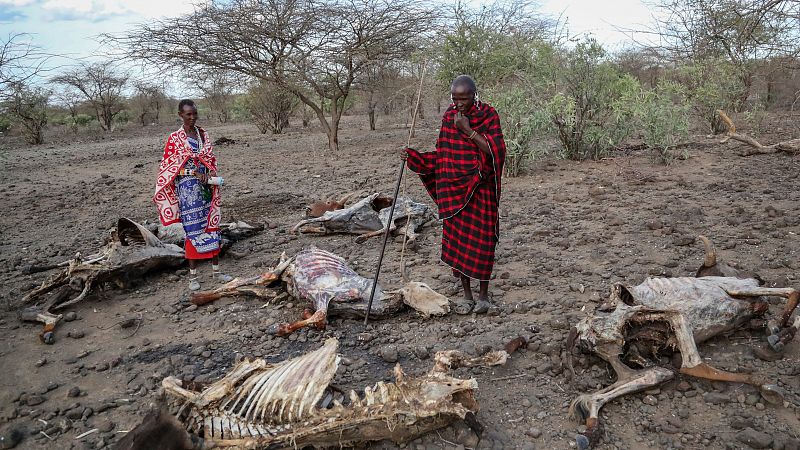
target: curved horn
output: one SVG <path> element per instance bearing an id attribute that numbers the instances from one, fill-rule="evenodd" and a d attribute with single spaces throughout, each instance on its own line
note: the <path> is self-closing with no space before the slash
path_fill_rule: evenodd
<path id="1" fill-rule="evenodd" d="M 705 250 L 705 259 L 704 257 L 703 267 L 712 267 L 717 264 L 716 253 L 714 246 L 708 238 L 702 235 L 699 235 L 698 238 L 703 243 Z"/>

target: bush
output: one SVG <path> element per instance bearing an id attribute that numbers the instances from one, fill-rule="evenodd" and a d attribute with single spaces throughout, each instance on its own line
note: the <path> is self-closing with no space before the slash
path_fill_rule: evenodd
<path id="1" fill-rule="evenodd" d="M 689 105 L 679 96 L 674 93 L 681 91 L 678 86 L 669 81 L 659 83 L 654 89 L 642 91 L 639 98 L 636 114 L 636 124 L 642 131 L 644 143 L 649 147 L 658 151 L 658 159 L 665 164 L 669 164 L 677 158 L 686 156 L 676 154 L 675 149 L 681 141 L 688 137 L 689 112 Z"/>
<path id="2" fill-rule="evenodd" d="M 274 134 L 280 134 L 289 123 L 289 118 L 294 109 L 297 107 L 298 101 L 294 95 L 277 85 L 271 83 L 261 82 L 249 88 L 247 99 L 248 109 L 253 120 L 261 133 L 265 133 L 270 130 Z"/>
<path id="3" fill-rule="evenodd" d="M 726 111 L 739 111 L 741 100 L 747 88 L 742 81 L 741 70 L 729 62 L 723 59 L 707 59 L 680 67 L 675 73 L 676 91 L 683 97 L 681 101 L 689 104 L 694 115 L 707 124 L 712 133 L 717 134 L 727 131 L 727 127 L 721 120 L 716 111 L 720 109 Z"/>
<path id="4" fill-rule="evenodd" d="M 491 103 L 497 109 L 501 119 L 501 124 L 507 149 L 505 165 L 505 175 L 514 177 L 518 175 L 528 161 L 534 160 L 545 153 L 544 148 L 532 145 L 538 133 L 542 128 L 542 122 L 548 120 L 544 116 L 528 90 L 523 87 L 518 86 L 513 88 L 505 89 L 491 96 Z"/>
<path id="5" fill-rule="evenodd" d="M 570 159 L 600 159 L 629 136 L 635 128 L 634 120 L 636 97 L 640 91 L 639 82 L 629 75 L 621 73 L 611 62 L 607 61 L 605 52 L 597 42 L 591 39 L 580 43 L 573 50 L 565 50 L 565 57 L 551 66 L 551 75 L 555 81 L 556 92 L 544 98 L 541 107 L 549 119 L 548 123 L 543 123 L 544 130 L 555 134 L 561 144 L 561 156 Z"/>
<path id="6" fill-rule="evenodd" d="M 8 117 L 4 115 L 0 115 L 0 133 L 7 133 L 9 130 L 11 126 L 11 121 Z"/>
<path id="7" fill-rule="evenodd" d="M 90 115 L 86 114 L 78 114 L 75 116 L 74 123 L 76 125 L 85 127 L 88 126 L 94 119 L 94 117 Z"/>
<path id="8" fill-rule="evenodd" d="M 25 138 L 28 143 L 36 145 L 44 143 L 44 130 L 48 122 L 47 112 L 47 108 L 50 96 L 50 92 L 40 88 L 35 88 L 22 85 L 17 85 L 13 89 L 5 106 L 12 123 L 21 127 Z"/>

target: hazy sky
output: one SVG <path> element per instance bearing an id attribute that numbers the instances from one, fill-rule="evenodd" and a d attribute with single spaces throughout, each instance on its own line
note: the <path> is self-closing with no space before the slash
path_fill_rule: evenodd
<path id="1" fill-rule="evenodd" d="M 98 57 L 100 46 L 96 39 L 99 34 L 123 31 L 135 24 L 162 17 L 175 16 L 192 10 L 192 2 L 184 0 L 128 0 L 124 1 L 96 0 L 0 0 L 0 36 L 5 38 L 12 33 L 29 33 L 33 42 L 50 55 L 62 55 L 67 58 L 56 58 L 50 63 L 62 66 L 73 64 L 77 60 Z M 650 20 L 650 12 L 641 0 L 539 0 L 542 12 L 566 20 L 571 35 L 591 34 L 610 50 L 618 49 L 627 37 L 614 27 L 639 28 Z M 480 0 L 470 0 L 474 4 L 480 4 Z"/>

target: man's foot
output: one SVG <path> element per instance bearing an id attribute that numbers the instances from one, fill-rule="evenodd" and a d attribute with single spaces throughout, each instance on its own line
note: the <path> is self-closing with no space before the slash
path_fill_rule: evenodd
<path id="1" fill-rule="evenodd" d="M 231 281 L 235 278 L 229 275 L 228 275 L 221 272 L 215 272 L 214 274 L 214 278 L 218 281 L 222 283 L 226 283 Z"/>
<path id="2" fill-rule="evenodd" d="M 476 314 L 483 314 L 487 313 L 492 306 L 493 306 L 488 299 L 479 298 L 474 307 L 473 312 Z"/>
<path id="3" fill-rule="evenodd" d="M 469 314 L 472 310 L 474 305 L 474 301 L 467 299 L 462 299 L 458 300 L 453 300 L 453 311 L 457 314 L 461 315 L 465 315 Z"/>
<path id="4" fill-rule="evenodd" d="M 192 291 L 196 291 L 200 290 L 201 286 L 197 278 L 192 278 L 190 281 L 189 285 L 189 289 Z"/>

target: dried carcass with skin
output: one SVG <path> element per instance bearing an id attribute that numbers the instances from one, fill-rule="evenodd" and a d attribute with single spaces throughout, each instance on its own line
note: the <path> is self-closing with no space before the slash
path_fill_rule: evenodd
<path id="1" fill-rule="evenodd" d="M 254 226 L 242 221 L 233 221 L 235 222 L 222 223 L 219 225 L 220 231 L 220 242 L 221 250 L 224 251 L 231 247 L 237 241 L 253 236 L 264 229 L 263 225 Z M 147 229 L 153 233 L 156 237 L 164 243 L 168 243 L 183 246 L 186 236 L 184 228 L 182 223 L 176 223 L 165 226 L 160 224 L 146 224 Z"/>
<path id="2" fill-rule="evenodd" d="M 53 329 L 61 316 L 52 313 L 81 301 L 94 289 L 108 283 L 123 287 L 152 270 L 180 266 L 184 261 L 184 250 L 175 245 L 163 243 L 143 226 L 126 218 L 120 218 L 112 237 L 112 241 L 96 254 L 84 258 L 78 255 L 61 271 L 51 276 L 38 288 L 28 293 L 20 302 L 23 306 L 33 303 L 38 305 L 26 307 L 19 313 L 22 320 L 45 322 L 45 328 L 40 337 L 47 343 L 53 343 Z"/>
<path id="3" fill-rule="evenodd" d="M 303 320 L 290 324 L 275 325 L 271 331 L 280 336 L 287 335 L 300 328 L 311 325 L 324 330 L 328 314 L 349 317 L 361 317 L 365 315 L 373 281 L 359 275 L 339 256 L 313 246 L 300 252 L 292 258 L 282 257 L 282 262 L 274 269 L 256 277 L 235 279 L 213 291 L 193 294 L 192 303 L 201 305 L 225 296 L 243 294 L 269 297 L 271 293 L 269 287 L 280 280 L 286 283 L 288 292 L 296 298 L 310 301 L 312 308 L 304 311 Z M 423 283 L 411 282 L 399 291 L 385 292 L 380 286 L 376 286 L 370 317 L 381 318 L 398 313 L 405 303 L 426 315 L 441 315 L 449 312 L 448 299 Z"/>
<path id="4" fill-rule="evenodd" d="M 586 431 L 577 437 L 578 448 L 590 448 L 600 436 L 599 410 L 606 403 L 620 396 L 647 389 L 671 379 L 676 375 L 672 370 L 658 366 L 659 356 L 665 352 L 680 352 L 681 360 L 679 373 L 712 380 L 746 383 L 758 387 L 766 400 L 778 403 L 782 397 L 781 390 L 762 375 L 733 373 L 715 368 L 703 361 L 697 349 L 697 344 L 725 332 L 738 328 L 767 312 L 769 306 L 764 297 L 775 296 L 787 298 L 787 304 L 777 323 L 768 327 L 771 334 L 769 342 L 777 351 L 792 338 L 800 326 L 800 317 L 791 322 L 791 315 L 797 305 L 800 292 L 792 288 L 763 288 L 756 279 L 727 276 L 703 276 L 674 278 L 649 278 L 637 286 L 614 285 L 608 302 L 577 324 L 570 333 L 569 346 L 596 354 L 610 363 L 617 375 L 617 382 L 593 394 L 581 395 L 572 402 L 569 412 L 580 421 L 585 421 Z M 732 268 L 718 263 L 707 239 L 700 237 L 707 246 L 706 261 L 697 274 L 734 273 Z"/>
<path id="5" fill-rule="evenodd" d="M 417 231 L 422 225 L 436 217 L 433 211 L 426 205 L 403 197 L 399 197 L 392 216 L 392 224 L 388 223 L 390 211 L 393 205 L 392 197 L 375 192 L 346 208 L 332 211 L 325 212 L 321 217 L 302 220 L 292 228 L 292 232 L 314 233 L 321 234 L 341 233 L 358 234 L 357 242 L 362 242 L 370 238 L 385 233 L 387 226 L 393 231 L 406 234 L 410 242 L 414 242 L 418 236 Z"/>
<path id="6" fill-rule="evenodd" d="M 352 390 L 347 398 L 324 401 L 326 391 L 337 370 L 340 358 L 336 352 L 339 341 L 329 338 L 321 348 L 300 357 L 274 364 L 262 360 L 244 361 L 235 366 L 225 377 L 200 391 L 185 388 L 180 380 L 170 377 L 163 380 L 162 385 L 167 393 L 175 397 L 180 408 L 177 416 L 189 430 L 201 436 L 204 447 L 289 449 L 309 446 L 320 448 L 349 446 L 387 439 L 399 443 L 406 442 L 477 412 L 478 406 L 473 396 L 478 383 L 473 379 L 464 380 L 448 376 L 450 370 L 460 367 L 503 365 L 510 355 L 502 350 L 474 358 L 457 351 L 438 352 L 435 356 L 433 369 L 422 377 L 405 376 L 398 363 L 394 370 L 396 381 L 392 383 L 380 382 L 364 389 L 363 396 Z"/>

